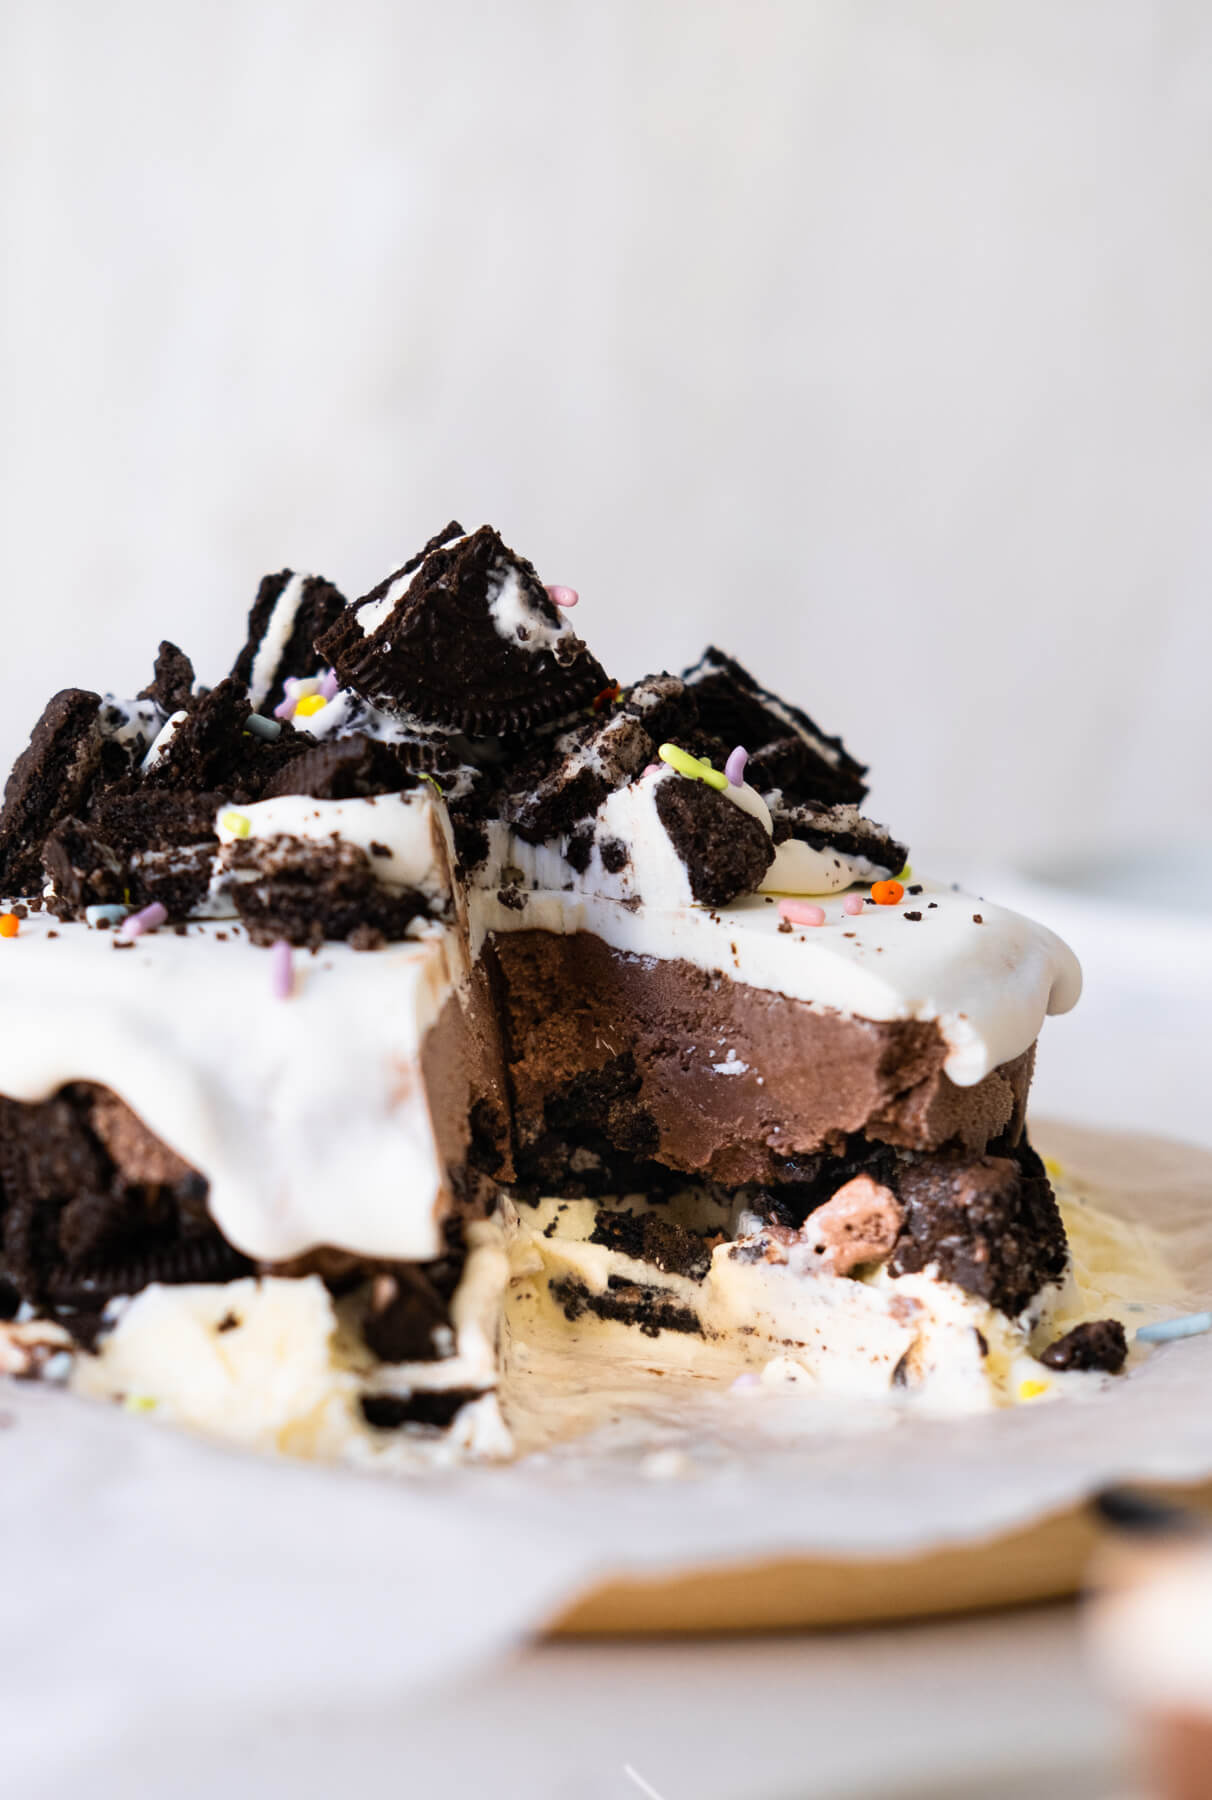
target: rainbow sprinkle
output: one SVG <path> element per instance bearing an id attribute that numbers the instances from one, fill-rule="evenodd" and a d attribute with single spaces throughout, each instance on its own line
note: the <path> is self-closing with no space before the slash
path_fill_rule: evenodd
<path id="1" fill-rule="evenodd" d="M 142 909 L 127 916 L 119 927 L 119 935 L 128 940 L 136 939 L 147 932 L 155 930 L 166 922 L 168 915 L 167 910 L 161 902 L 153 902 Z"/>
<path id="2" fill-rule="evenodd" d="M 826 914 L 824 909 L 818 905 L 793 899 L 783 899 L 778 902 L 778 913 L 781 918 L 794 925 L 818 927 L 826 923 Z"/>
<path id="3" fill-rule="evenodd" d="M 103 924 L 112 925 L 120 924 L 127 916 L 128 908 L 121 904 L 95 904 L 85 907 L 85 919 L 88 925 L 95 927 Z"/>
<path id="4" fill-rule="evenodd" d="M 1137 1342 L 1156 1343 L 1200 1335 L 1212 1330 L 1212 1312 L 1204 1311 L 1150 1324 L 1137 1329 L 1134 1335 Z"/>
<path id="5" fill-rule="evenodd" d="M 843 910 L 845 914 L 852 917 L 861 915 L 864 910 L 864 901 L 861 895 L 849 893 L 843 899 Z"/>
<path id="6" fill-rule="evenodd" d="M 19 933 L 20 927 L 20 921 L 15 913 L 6 913 L 0 916 L 0 937 L 11 939 L 16 937 Z"/>
<path id="7" fill-rule="evenodd" d="M 732 786 L 739 787 L 743 785 L 745 769 L 748 759 L 748 752 L 743 746 L 737 746 L 730 754 L 725 763 L 724 772 L 728 782 Z"/>
<path id="8" fill-rule="evenodd" d="M 294 972 L 292 947 L 287 940 L 279 939 L 273 944 L 271 950 L 272 963 L 271 980 L 272 990 L 276 998 L 283 1000 L 290 998 L 294 990 Z"/>
<path id="9" fill-rule="evenodd" d="M 1050 1383 L 1046 1380 L 1027 1379 L 1021 1382 L 1018 1389 L 1018 1396 L 1020 1400 L 1026 1401 L 1038 1398 L 1049 1390 Z"/>
<path id="10" fill-rule="evenodd" d="M 282 725 L 275 719 L 271 719 L 254 712 L 245 720 L 245 729 L 250 734 L 270 741 L 278 739 L 281 735 Z"/>
<path id="11" fill-rule="evenodd" d="M 245 814 L 232 810 L 228 810 L 221 814 L 219 820 L 220 827 L 234 838 L 247 838 L 251 832 L 251 821 Z"/>
<path id="12" fill-rule="evenodd" d="M 700 760 L 674 744 L 666 743 L 659 747 L 657 756 L 678 774 L 688 779 L 697 779 L 720 791 L 725 790 L 730 784 L 728 776 L 714 769 L 710 763 Z"/>

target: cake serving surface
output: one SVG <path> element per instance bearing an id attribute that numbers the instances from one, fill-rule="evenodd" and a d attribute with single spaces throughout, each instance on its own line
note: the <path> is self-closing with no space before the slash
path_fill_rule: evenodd
<path id="1" fill-rule="evenodd" d="M 150 685 L 131 702 L 74 688 L 52 698 L 10 779 L 0 820 L 0 930 L 0 1282 L 6 1366 L 202 1422 L 207 1381 L 232 1383 L 247 1341 L 248 1384 L 276 1341 L 297 1379 L 276 1384 L 275 1444 L 338 1456 L 405 1437 L 454 1453 L 507 1454 L 509 1395 L 535 1331 L 608 1360 L 669 1359 L 711 1383 L 796 1378 L 830 1391 L 967 1411 L 1106 1382 L 1127 1354 L 1119 1323 L 1072 1319 L 1072 1258 L 1048 1175 L 1026 1138 L 1026 1104 L 1040 1025 L 1078 1000 L 1078 964 L 1056 935 L 1002 908 L 909 872 L 906 846 L 863 812 L 867 772 L 844 745 L 714 647 L 686 672 L 613 682 L 572 627 L 572 590 L 550 587 L 487 526 L 469 534 L 453 523 L 362 599 L 348 605 L 331 582 L 285 570 L 261 583 L 231 675 L 206 690 L 176 646 L 162 644 Z M 257 1436 L 252 1393 L 228 1413 Z"/>

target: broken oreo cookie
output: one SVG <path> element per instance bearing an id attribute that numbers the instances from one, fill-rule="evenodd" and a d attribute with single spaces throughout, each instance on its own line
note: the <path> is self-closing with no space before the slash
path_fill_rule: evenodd
<path id="1" fill-rule="evenodd" d="M 416 559 L 349 608 L 316 645 L 342 681 L 375 703 L 411 714 L 427 725 L 477 736 L 517 733 L 570 715 L 606 688 L 607 675 L 549 598 L 530 563 L 514 555 L 490 526 L 430 549 L 413 571 Z"/>
<path id="2" fill-rule="evenodd" d="M 59 820 L 84 810 L 87 797 L 100 769 L 103 740 L 99 717 L 100 695 L 74 688 L 60 691 L 50 700 L 9 776 L 0 813 L 0 893 L 9 898 L 40 893 L 43 884 L 41 855 L 44 842 Z"/>
<path id="3" fill-rule="evenodd" d="M 675 851 L 685 868 L 694 901 L 712 907 L 726 906 L 743 893 L 757 891 L 774 857 L 773 841 L 759 820 L 727 798 L 723 793 L 697 780 L 673 776 L 656 781 L 654 799 L 657 814 Z"/>
<path id="4" fill-rule="evenodd" d="M 875 874 L 894 875 L 905 867 L 908 857 L 907 847 L 893 838 L 886 828 L 867 818 L 852 805 L 815 806 L 807 803 L 786 801 L 781 791 L 764 795 L 771 809 L 776 847 L 790 840 L 805 842 L 813 850 L 831 852 L 856 864 L 855 879 L 863 879 Z"/>
<path id="5" fill-rule="evenodd" d="M 315 642 L 335 624 L 347 605 L 337 588 L 324 578 L 285 570 L 263 578 L 249 615 L 247 639 L 230 672 L 247 687 L 253 710 L 269 715 L 284 699 L 286 678 L 305 679 L 314 675 L 320 662 Z"/>
<path id="6" fill-rule="evenodd" d="M 841 739 L 824 733 L 806 713 L 761 687 L 737 661 L 710 645 L 697 664 L 685 672 L 684 680 L 697 705 L 701 727 L 730 746 L 743 745 L 750 754 L 745 779 L 760 792 L 781 787 L 791 800 L 860 804 L 866 794 L 866 767 L 848 754 Z"/>

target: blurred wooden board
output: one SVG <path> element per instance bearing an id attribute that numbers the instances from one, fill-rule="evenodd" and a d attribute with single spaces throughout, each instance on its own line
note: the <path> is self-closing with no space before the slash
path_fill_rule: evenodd
<path id="1" fill-rule="evenodd" d="M 793 1558 L 703 1570 L 650 1580 L 620 1580 L 590 1591 L 566 1610 L 550 1628 L 553 1634 L 603 1636 L 748 1632 L 871 1625 L 1068 1598 L 1079 1590 L 1102 1531 L 1090 1508 L 1081 1505 L 1043 1518 L 1011 1534 L 904 1559 L 856 1560 Z M 1181 1503 L 1212 1506 L 1212 1483 L 1188 1488 L 1149 1488 Z"/>

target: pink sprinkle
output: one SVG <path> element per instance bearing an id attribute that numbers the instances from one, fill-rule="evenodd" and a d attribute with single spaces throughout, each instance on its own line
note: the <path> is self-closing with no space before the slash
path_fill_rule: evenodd
<path id="1" fill-rule="evenodd" d="M 328 669 L 321 678 L 320 691 L 326 700 L 331 701 L 339 690 L 339 679 L 334 669 Z"/>
<path id="2" fill-rule="evenodd" d="M 731 786 L 741 787 L 744 782 L 744 773 L 748 758 L 748 752 L 743 746 L 736 746 L 725 761 L 724 772 Z"/>
<path id="3" fill-rule="evenodd" d="M 293 717 L 297 704 L 297 699 L 292 695 L 288 693 L 286 698 L 275 707 L 273 717 L 278 720 L 287 721 Z"/>
<path id="4" fill-rule="evenodd" d="M 271 948 L 272 966 L 272 990 L 276 998 L 283 1000 L 290 998 L 294 990 L 294 974 L 292 946 L 285 940 L 276 940 Z"/>
<path id="5" fill-rule="evenodd" d="M 646 766 L 643 772 L 645 777 L 654 773 L 660 773 L 663 765 L 657 761 Z"/>
<path id="6" fill-rule="evenodd" d="M 757 1388 L 760 1384 L 758 1374 L 748 1371 L 738 1375 L 731 1384 L 731 1391 L 743 1391 Z"/>
<path id="7" fill-rule="evenodd" d="M 860 916 L 864 910 L 864 902 L 862 896 L 855 894 L 847 894 L 843 901 L 843 911 L 850 916 Z"/>
<path id="8" fill-rule="evenodd" d="M 819 906 L 791 899 L 782 899 L 778 905 L 778 911 L 781 918 L 793 924 L 816 927 L 824 924 L 826 919 L 825 910 Z"/>
<path id="9" fill-rule="evenodd" d="M 578 604 L 579 596 L 578 591 L 566 586 L 549 586 L 545 590 L 554 605 L 564 608 L 571 608 Z"/>
<path id="10" fill-rule="evenodd" d="M 154 902 L 141 910 L 127 916 L 119 928 L 118 935 L 129 940 L 136 939 L 146 932 L 154 930 L 165 923 L 168 916 L 166 908 L 160 902 Z"/>

